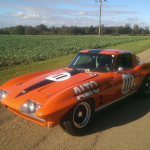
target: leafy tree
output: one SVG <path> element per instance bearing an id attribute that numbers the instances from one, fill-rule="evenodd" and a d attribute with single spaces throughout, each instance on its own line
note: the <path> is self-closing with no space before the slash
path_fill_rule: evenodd
<path id="1" fill-rule="evenodd" d="M 42 24 L 38 25 L 34 28 L 36 29 L 38 34 L 42 34 L 44 30 L 45 31 L 48 31 L 48 29 L 46 25 Z"/>
<path id="2" fill-rule="evenodd" d="M 126 24 L 124 30 L 124 34 L 128 34 L 132 32 L 131 24 Z"/>
<path id="3" fill-rule="evenodd" d="M 24 35 L 25 33 L 25 27 L 21 25 L 17 25 L 19 26 L 14 27 L 13 34 L 20 35 Z"/>
<path id="4" fill-rule="evenodd" d="M 37 33 L 36 29 L 34 27 L 30 26 L 25 26 L 25 35 L 36 35 Z"/>
<path id="5" fill-rule="evenodd" d="M 5 34 L 9 34 L 9 31 L 5 30 L 4 33 Z"/>
<path id="6" fill-rule="evenodd" d="M 135 24 L 134 27 L 133 32 L 134 30 L 134 34 L 139 34 L 139 26 Z"/>
<path id="7" fill-rule="evenodd" d="M 145 28 L 145 33 L 148 34 L 149 34 L 149 27 L 147 25 Z"/>

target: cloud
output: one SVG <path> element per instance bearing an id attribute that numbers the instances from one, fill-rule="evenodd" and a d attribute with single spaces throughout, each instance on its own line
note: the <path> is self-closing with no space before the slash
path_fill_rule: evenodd
<path id="1" fill-rule="evenodd" d="M 1 7 L 5 7 L 7 8 L 3 14 L 4 15 L 0 15 L 0 23 L 1 21 L 0 28 L 11 25 L 9 26 L 14 26 L 19 24 L 24 25 L 30 25 L 35 26 L 42 23 L 48 26 L 59 26 L 64 25 L 69 26 L 73 25 L 82 26 L 91 26 L 89 25 L 97 26 L 99 23 L 99 4 L 92 2 L 94 4 L 91 4 L 81 3 L 80 0 L 54 0 L 56 1 L 48 0 L 35 0 L 28 0 L 24 1 L 26 0 L 19 1 L 21 0 L 15 0 L 12 5 L 12 0 L 0 0 L 0 5 Z M 140 14 L 140 13 L 136 11 L 120 10 L 109 10 L 109 7 L 106 7 L 106 3 L 105 5 L 101 5 L 106 8 L 102 10 L 102 24 L 107 25 L 115 25 L 115 23 L 118 25 L 124 25 L 128 20 L 132 20 L 136 23 L 136 17 L 130 18 L 129 14 L 133 15 Z M 122 21 L 119 21 L 117 16 L 121 14 L 124 14 L 122 15 L 123 17 L 125 13 L 127 19 L 122 19 Z M 67 5 L 68 6 L 73 6 L 75 7 L 66 7 L 68 8 L 63 7 L 66 3 Z M 119 5 L 116 7 L 126 7 L 126 5 Z M 57 4 L 62 5 L 61 9 L 60 10 Z M 76 10 L 75 8 L 77 7 L 74 6 L 79 6 Z M 92 8 L 97 8 L 95 9 L 90 9 Z"/>
<path id="2" fill-rule="evenodd" d="M 23 13 L 22 12 L 18 12 L 18 13 L 13 14 L 13 16 L 17 16 L 22 17 L 23 15 Z"/>
<path id="3" fill-rule="evenodd" d="M 58 3 L 64 4 L 77 6 L 80 7 L 88 7 L 95 8 L 100 6 L 96 4 L 98 3 L 92 2 L 90 3 L 92 4 L 85 3 L 81 3 L 81 1 L 79 0 L 55 0 L 56 1 L 48 0 L 35 0 L 37 1 L 33 0 L 29 0 L 23 1 L 25 0 L 19 1 L 21 0 L 15 0 L 13 3 L 13 4 L 23 6 L 25 3 L 27 7 L 28 5 L 29 7 L 29 4 L 35 7 L 52 7 L 50 8 L 56 7 Z M 8 5 L 11 5 L 12 4 L 12 0 L 1 0 L 0 6 L 2 4 Z"/>
<path id="4" fill-rule="evenodd" d="M 109 20 L 114 20 L 116 18 L 112 17 L 109 17 Z"/>
<path id="5" fill-rule="evenodd" d="M 117 10 L 104 10 L 101 12 L 106 13 L 108 13 L 113 14 L 111 13 L 116 14 L 141 14 L 139 12 L 135 11 L 131 11 Z"/>
<path id="6" fill-rule="evenodd" d="M 46 14 L 57 15 L 65 15 L 70 16 L 70 17 L 79 15 L 94 16 L 98 16 L 99 14 L 99 10 L 89 11 L 74 10 L 70 9 L 59 9 L 55 8 L 41 7 L 37 7 L 33 6 L 35 7 L 30 6 L 30 7 L 28 6 L 16 5 L 0 3 L 0 5 L 7 7 L 18 9 L 23 11 L 20 12 L 25 12 L 29 14 L 48 15 Z M 105 14 L 134 14 L 132 13 L 136 14 L 138 14 L 140 13 L 135 11 L 131 11 L 115 10 L 102 10 L 102 13 Z M 67 0 L 63 0 L 63 1 L 68 2 Z M 58 1 L 60 0 L 56 0 Z"/>
<path id="7" fill-rule="evenodd" d="M 22 17 L 13 16 L 18 18 L 13 18 L 11 15 L 8 23 L 8 19 L 6 20 L 1 21 L 1 19 L 0 20 L 2 23 L 0 24 L 0 28 L 2 27 L 6 27 L 20 25 L 34 26 L 38 25 L 42 23 L 48 26 L 54 26 L 59 27 L 63 25 L 68 26 L 76 25 L 79 26 L 89 26 L 94 25 L 92 26 L 97 26 L 99 25 L 99 21 L 98 18 L 86 17 L 83 16 L 81 17 L 78 16 L 72 19 L 73 18 L 68 18 L 63 16 L 57 15 L 53 16 L 39 16 L 39 18 L 37 19 L 30 19 L 28 22 L 25 18 L 24 20 Z M 102 17 L 101 23 L 105 25 L 103 26 L 123 26 L 127 23 L 129 23 L 129 21 L 124 19 L 125 20 L 110 19 L 105 19 Z M 138 20 L 133 20 L 131 23 L 132 27 L 134 24 L 138 24 L 138 22 L 136 21 Z M 139 24 L 140 25 L 142 26 L 144 24 Z M 20 15 L 22 15 L 21 13 Z M 0 17 L 1 18 L 1 15 Z"/>
<path id="8" fill-rule="evenodd" d="M 77 14 L 79 15 L 84 15 L 84 11 L 82 11 Z"/>
<path id="9" fill-rule="evenodd" d="M 24 19 L 38 19 L 39 17 L 39 15 L 33 14 L 25 14 L 22 12 L 18 12 L 11 15 L 13 16 L 20 17 Z"/>
<path id="10" fill-rule="evenodd" d="M 132 21 L 139 20 L 139 18 L 135 17 L 131 17 L 133 18 L 127 18 L 126 20 Z"/>

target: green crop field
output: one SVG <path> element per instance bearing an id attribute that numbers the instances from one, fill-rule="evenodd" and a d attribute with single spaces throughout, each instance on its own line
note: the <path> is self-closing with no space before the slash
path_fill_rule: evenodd
<path id="1" fill-rule="evenodd" d="M 69 54 L 73 54 L 83 49 L 88 49 L 103 48 L 117 45 L 118 44 L 127 43 L 141 40 L 145 40 L 150 39 L 150 36 L 133 36 L 135 37 L 127 36 L 116 36 L 118 37 L 110 36 L 102 36 L 100 40 L 95 36 L 64 36 L 37 35 L 31 36 L 33 35 L 0 35 L 0 67 L 5 66 L 9 66 L 17 64 L 32 62 L 36 61 L 45 60 L 61 56 L 65 56 Z"/>

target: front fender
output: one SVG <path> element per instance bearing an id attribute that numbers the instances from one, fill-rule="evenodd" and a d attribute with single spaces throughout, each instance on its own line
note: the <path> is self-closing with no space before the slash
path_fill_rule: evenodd
<path id="1" fill-rule="evenodd" d="M 45 70 L 47 71 L 42 71 L 28 74 L 17 77 L 12 79 L 5 83 L 1 86 L 0 85 L 0 89 L 4 88 L 8 86 L 10 86 L 16 84 L 22 83 L 27 81 L 35 77 L 39 76 L 43 74 L 49 73 L 55 70 Z"/>
<path id="2" fill-rule="evenodd" d="M 54 119 L 52 120 L 60 119 L 65 115 L 67 111 L 71 108 L 77 103 L 80 102 L 74 97 L 74 93 L 72 88 L 68 88 L 66 91 L 66 89 L 51 96 L 49 98 L 45 104 L 36 112 L 36 116 L 40 118 L 49 119 Z"/>

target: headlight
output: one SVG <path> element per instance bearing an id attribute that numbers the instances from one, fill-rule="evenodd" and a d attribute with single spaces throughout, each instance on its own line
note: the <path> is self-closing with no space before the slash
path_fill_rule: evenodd
<path id="1" fill-rule="evenodd" d="M 9 92 L 2 90 L 0 90 L 0 100 L 5 97 L 6 97 L 6 96 Z"/>
<path id="2" fill-rule="evenodd" d="M 22 112 L 33 113 L 35 113 L 42 105 L 31 100 L 26 101 L 22 106 L 21 106 L 19 110 Z"/>

